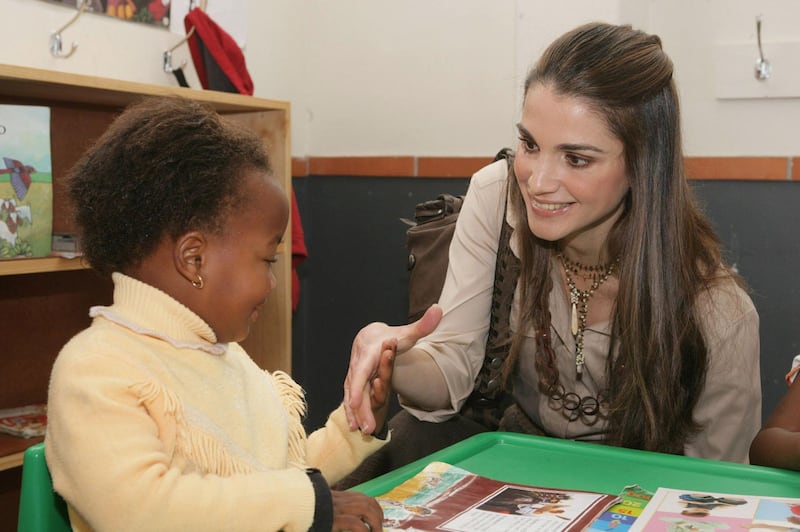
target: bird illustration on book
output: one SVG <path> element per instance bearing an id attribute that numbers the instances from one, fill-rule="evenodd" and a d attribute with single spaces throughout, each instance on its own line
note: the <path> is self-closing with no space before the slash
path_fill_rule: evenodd
<path id="1" fill-rule="evenodd" d="M 17 196 L 20 200 L 24 199 L 31 185 L 31 174 L 37 172 L 31 165 L 26 165 L 17 160 L 7 157 L 3 157 L 6 168 L 0 170 L 0 174 L 11 174 L 10 181 Z"/>

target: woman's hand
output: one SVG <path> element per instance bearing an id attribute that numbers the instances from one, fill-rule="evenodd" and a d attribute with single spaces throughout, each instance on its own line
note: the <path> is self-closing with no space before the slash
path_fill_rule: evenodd
<path id="1" fill-rule="evenodd" d="M 380 379 L 381 363 L 387 351 L 400 355 L 411 347 L 421 338 L 428 335 L 435 329 L 442 317 L 442 308 L 433 304 L 420 319 L 410 324 L 402 326 L 390 326 L 384 323 L 375 322 L 361 329 L 354 339 L 348 372 L 344 384 L 344 405 L 351 430 L 359 429 L 366 434 L 371 434 L 377 427 L 372 404 L 374 392 L 372 384 L 375 379 L 382 380 L 385 387 L 380 393 L 388 396 L 390 388 L 388 384 L 391 378 L 391 368 L 389 372 L 389 380 Z M 389 404 L 385 404 L 383 413 L 384 417 Z M 395 359 L 392 355 L 391 362 Z"/>
<path id="2" fill-rule="evenodd" d="M 374 498 L 358 492 L 332 490 L 333 512 L 333 531 L 345 531 L 358 532 L 362 531 L 377 532 L 382 530 L 383 514 L 381 507 Z"/>

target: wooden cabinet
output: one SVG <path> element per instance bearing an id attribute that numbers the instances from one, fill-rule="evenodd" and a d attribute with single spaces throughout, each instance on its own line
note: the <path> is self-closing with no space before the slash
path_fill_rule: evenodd
<path id="1" fill-rule="evenodd" d="M 60 181 L 81 154 L 105 129 L 122 108 L 144 96 L 178 95 L 206 103 L 228 118 L 254 130 L 264 140 L 275 172 L 289 194 L 291 183 L 291 157 L 289 139 L 289 103 L 241 95 L 135 83 L 5 65 L 0 65 L 0 103 L 45 105 L 51 108 L 51 142 L 53 185 L 53 232 L 68 232 L 74 230 Z M 50 368 L 61 346 L 74 334 L 89 324 L 88 310 L 91 305 L 109 304 L 111 300 L 111 283 L 86 267 L 80 259 L 36 258 L 0 261 L 0 405 L 0 409 L 46 401 Z M 282 257 L 277 266 L 278 287 L 271 294 L 265 311 L 243 344 L 254 360 L 265 369 L 291 371 L 291 252 L 287 244 L 282 244 Z M 35 441 L 0 435 L 0 472 L 21 466 L 22 451 Z M 289 231 L 283 242 L 291 242 Z"/>

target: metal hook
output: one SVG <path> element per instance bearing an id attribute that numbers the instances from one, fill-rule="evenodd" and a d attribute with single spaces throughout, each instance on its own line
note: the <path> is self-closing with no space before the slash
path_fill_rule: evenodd
<path id="1" fill-rule="evenodd" d="M 177 48 L 188 41 L 195 32 L 195 27 L 192 26 L 186 36 L 170 48 L 163 52 L 163 70 L 167 73 L 172 73 L 184 67 L 187 62 L 186 60 L 182 61 L 181 66 L 177 67 L 173 67 L 172 62 L 172 52 Z"/>
<path id="2" fill-rule="evenodd" d="M 764 81 L 770 78 L 771 72 L 771 66 L 768 60 L 765 59 L 762 48 L 761 31 L 761 17 L 760 15 L 756 17 L 757 40 L 759 56 L 755 65 L 755 78 L 760 81 Z"/>
<path id="3" fill-rule="evenodd" d="M 77 13 L 63 26 L 59 29 L 53 32 L 50 37 L 50 52 L 54 57 L 61 58 L 69 58 L 76 50 L 79 43 L 72 41 L 70 52 L 62 53 L 62 38 L 61 33 L 70 26 L 76 22 L 89 4 L 89 0 L 81 0 Z"/>
<path id="4" fill-rule="evenodd" d="M 198 7 L 203 11 L 206 11 L 206 5 L 207 1 L 205 0 L 199 0 L 199 6 L 195 5 L 198 3 L 194 0 L 190 0 L 189 2 L 189 6 L 188 11 L 190 12 L 196 7 Z"/>

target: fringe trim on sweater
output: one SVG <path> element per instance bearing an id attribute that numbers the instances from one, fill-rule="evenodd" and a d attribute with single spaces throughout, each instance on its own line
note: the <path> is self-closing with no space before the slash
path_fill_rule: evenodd
<path id="1" fill-rule="evenodd" d="M 305 467 L 307 435 L 301 421 L 306 415 L 307 407 L 303 388 L 287 374 L 279 370 L 271 373 L 281 400 L 287 412 L 288 434 L 288 462 L 300 467 Z"/>
<path id="2" fill-rule="evenodd" d="M 175 394 L 161 385 L 153 382 L 144 382 L 132 386 L 133 390 L 139 397 L 139 404 L 145 406 L 152 411 L 159 398 L 163 399 L 163 414 L 174 418 L 176 431 L 174 455 L 193 465 L 204 474 L 212 474 L 227 477 L 237 474 L 249 473 L 255 471 L 252 467 L 232 456 L 218 440 L 204 431 L 190 425 L 186 421 L 181 401 Z"/>

